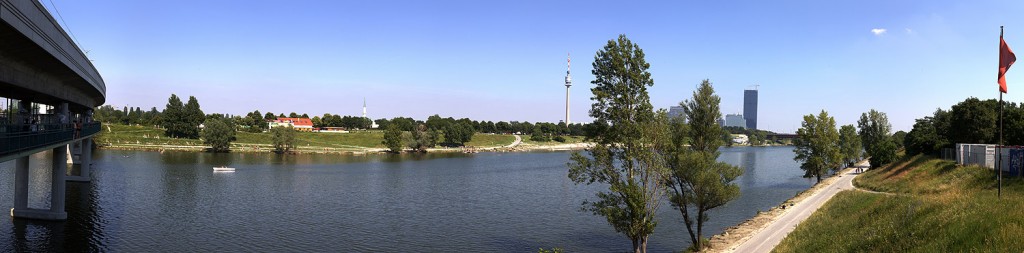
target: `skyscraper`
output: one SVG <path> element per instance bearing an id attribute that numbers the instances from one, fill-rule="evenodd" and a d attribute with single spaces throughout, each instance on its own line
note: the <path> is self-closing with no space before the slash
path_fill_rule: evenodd
<path id="1" fill-rule="evenodd" d="M 755 85 L 755 89 L 751 90 L 744 90 L 744 105 L 743 114 L 746 121 L 746 128 L 751 129 L 757 129 L 757 114 L 758 94 L 757 85 Z"/>

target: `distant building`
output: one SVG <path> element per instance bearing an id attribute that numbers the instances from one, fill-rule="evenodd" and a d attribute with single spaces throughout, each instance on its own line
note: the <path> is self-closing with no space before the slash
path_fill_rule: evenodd
<path id="1" fill-rule="evenodd" d="M 723 125 L 728 127 L 728 126 L 744 128 L 747 126 L 747 122 L 742 114 L 727 114 L 725 117 L 725 125 Z"/>
<path id="2" fill-rule="evenodd" d="M 744 90 L 744 106 L 743 113 L 745 117 L 745 124 L 746 128 L 751 129 L 757 129 L 757 122 L 758 90 L 754 89 L 755 90 Z"/>
<path id="3" fill-rule="evenodd" d="M 271 129 L 277 127 L 291 127 L 299 131 L 309 132 L 313 132 L 313 125 L 312 121 L 308 118 L 276 118 L 278 119 L 268 122 L 268 128 Z"/>
<path id="4" fill-rule="evenodd" d="M 682 118 L 685 120 L 686 117 L 684 109 L 682 106 L 671 106 L 668 111 L 668 116 L 670 119 L 675 118 Z"/>

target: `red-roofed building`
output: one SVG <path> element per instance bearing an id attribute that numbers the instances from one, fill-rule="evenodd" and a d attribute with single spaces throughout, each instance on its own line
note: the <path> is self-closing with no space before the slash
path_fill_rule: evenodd
<path id="1" fill-rule="evenodd" d="M 268 128 L 281 127 L 292 127 L 297 130 L 307 132 L 312 132 L 313 128 L 313 122 L 308 118 L 277 118 L 277 119 L 268 123 Z"/>

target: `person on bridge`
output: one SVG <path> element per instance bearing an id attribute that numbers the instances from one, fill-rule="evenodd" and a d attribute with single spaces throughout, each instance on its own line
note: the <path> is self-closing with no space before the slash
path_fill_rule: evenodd
<path id="1" fill-rule="evenodd" d="M 74 139 L 76 139 L 80 138 L 81 124 L 78 120 L 74 120 Z"/>

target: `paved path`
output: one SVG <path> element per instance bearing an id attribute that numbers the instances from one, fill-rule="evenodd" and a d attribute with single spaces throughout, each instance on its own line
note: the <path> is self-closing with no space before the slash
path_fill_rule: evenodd
<path id="1" fill-rule="evenodd" d="M 844 190 L 855 189 L 852 182 L 854 177 L 857 175 L 855 169 L 847 169 L 830 185 L 808 197 L 791 207 L 787 211 L 766 227 L 732 250 L 734 252 L 769 252 L 800 224 L 837 193 Z M 864 165 L 867 163 L 863 161 L 860 165 Z"/>
<path id="2" fill-rule="evenodd" d="M 518 135 L 514 135 L 514 136 L 516 140 L 511 144 L 505 147 L 508 148 L 512 148 L 520 144 L 522 140 L 522 138 Z"/>

